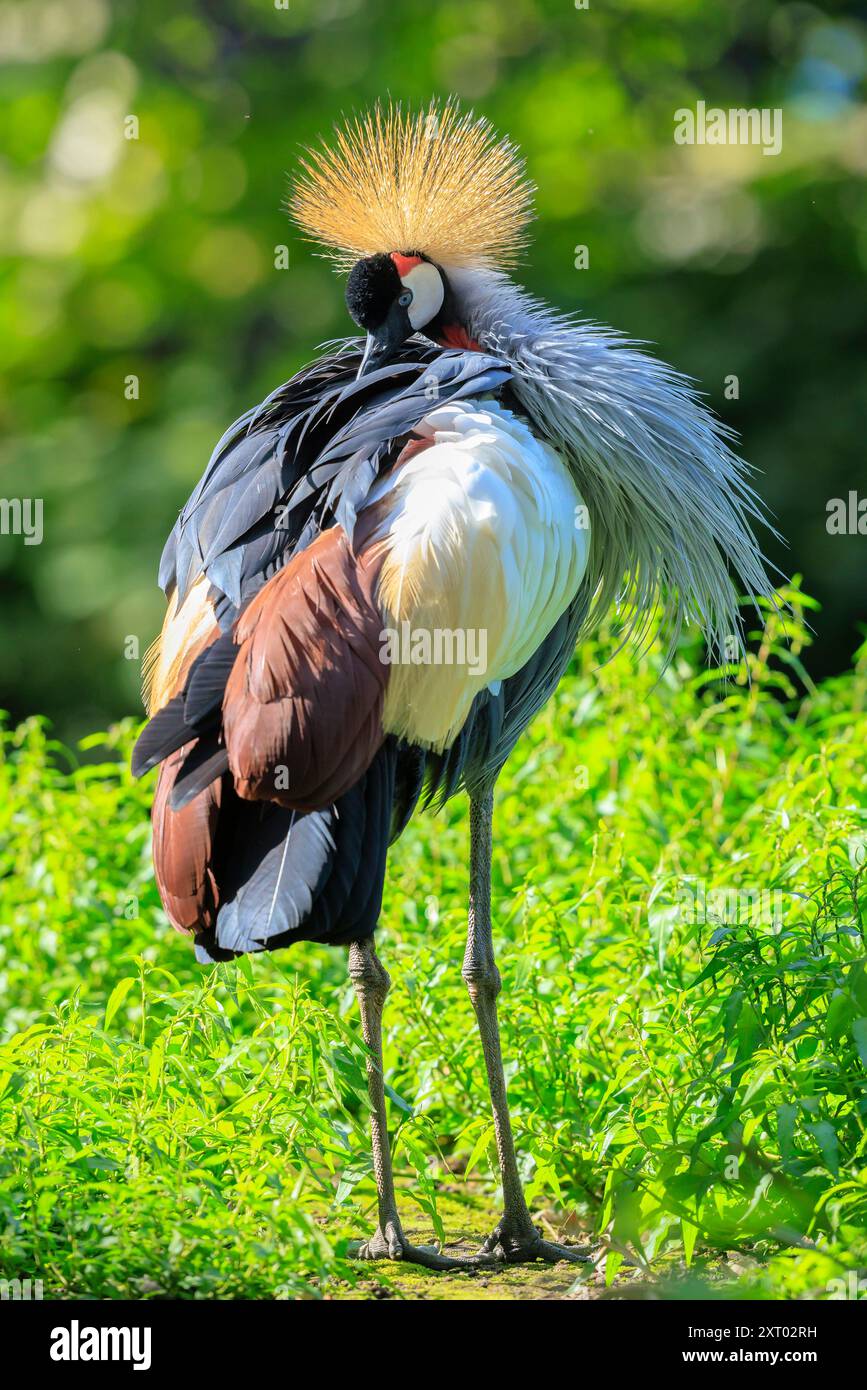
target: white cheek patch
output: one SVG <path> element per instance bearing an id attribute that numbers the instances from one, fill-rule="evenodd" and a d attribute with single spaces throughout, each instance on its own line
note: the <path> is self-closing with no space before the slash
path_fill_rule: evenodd
<path id="1" fill-rule="evenodd" d="M 413 299 L 408 308 L 408 315 L 413 330 L 420 330 L 436 316 L 442 306 L 444 298 L 444 286 L 438 269 L 432 264 L 423 262 L 410 270 L 401 280 L 402 285 L 413 292 Z"/>

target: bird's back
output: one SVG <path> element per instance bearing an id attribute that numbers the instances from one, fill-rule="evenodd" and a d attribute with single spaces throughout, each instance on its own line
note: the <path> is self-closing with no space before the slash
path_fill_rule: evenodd
<path id="1" fill-rule="evenodd" d="M 226 431 L 176 524 L 164 552 L 160 576 L 169 601 L 164 629 L 149 662 L 147 698 L 151 719 L 136 748 L 136 771 L 162 763 L 154 808 L 155 863 L 162 896 L 174 925 L 195 935 L 199 954 L 208 959 L 311 939 L 339 944 L 371 933 L 379 913 L 388 843 L 403 830 L 419 800 L 442 802 L 464 785 L 476 791 L 491 785 L 516 740 L 563 673 L 586 602 L 580 591 L 589 539 L 581 498 L 566 466 L 513 407 L 508 364 L 479 352 L 441 351 L 413 339 L 390 366 L 358 380 L 359 347 L 346 343 L 299 374 Z"/>

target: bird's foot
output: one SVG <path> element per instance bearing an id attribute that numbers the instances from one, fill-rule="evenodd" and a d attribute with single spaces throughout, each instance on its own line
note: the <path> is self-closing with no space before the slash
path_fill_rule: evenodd
<path id="1" fill-rule="evenodd" d="M 451 1270 L 489 1267 L 497 1263 L 497 1257 L 484 1250 L 473 1255 L 463 1256 L 444 1255 L 432 1246 L 413 1246 L 404 1235 L 399 1222 L 387 1221 L 384 1228 L 381 1224 L 372 1238 L 363 1242 L 354 1253 L 356 1258 L 363 1260 L 381 1261 L 385 1260 L 416 1264 L 432 1270 Z"/>
<path id="2" fill-rule="evenodd" d="M 586 1248 L 564 1245 L 544 1239 L 539 1230 L 530 1222 L 513 1225 L 504 1219 L 484 1242 L 479 1252 L 481 1256 L 491 1258 L 504 1263 L 528 1263 L 540 1260 L 549 1263 L 565 1262 L 589 1262 L 590 1254 Z"/>

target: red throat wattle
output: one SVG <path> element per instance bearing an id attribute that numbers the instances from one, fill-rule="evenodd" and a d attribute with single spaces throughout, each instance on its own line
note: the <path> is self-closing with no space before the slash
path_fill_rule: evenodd
<path id="1" fill-rule="evenodd" d="M 444 348 L 456 348 L 478 352 L 482 351 L 481 344 L 475 339 L 470 336 L 465 326 L 459 323 L 453 323 L 445 326 L 437 337 L 437 342 Z"/>

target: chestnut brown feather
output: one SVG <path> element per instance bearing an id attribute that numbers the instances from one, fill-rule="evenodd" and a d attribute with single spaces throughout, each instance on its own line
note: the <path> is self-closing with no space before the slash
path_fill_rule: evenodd
<path id="1" fill-rule="evenodd" d="M 327 806 L 351 788 L 365 772 L 383 741 L 382 712 L 388 669 L 380 659 L 383 622 L 374 596 L 382 556 L 378 547 L 353 554 L 343 528 L 334 526 L 323 533 L 265 585 L 239 620 L 234 633 L 240 649 L 227 684 L 223 707 L 224 734 L 236 792 L 245 799 L 273 801 L 301 812 Z"/>
<path id="2" fill-rule="evenodd" d="M 181 932 L 191 933 L 215 927 L 219 900 L 219 891 L 213 867 L 213 850 L 222 796 L 222 780 L 216 780 L 180 810 L 172 811 L 169 801 L 177 773 L 194 744 L 188 743 L 170 755 L 161 765 L 152 813 L 153 847 L 155 874 L 161 898 L 172 925 Z"/>

